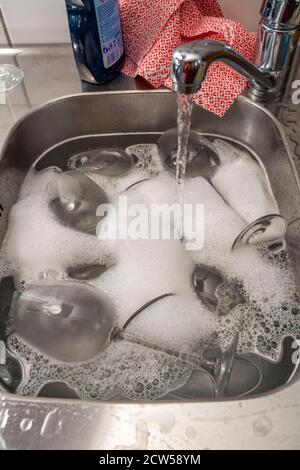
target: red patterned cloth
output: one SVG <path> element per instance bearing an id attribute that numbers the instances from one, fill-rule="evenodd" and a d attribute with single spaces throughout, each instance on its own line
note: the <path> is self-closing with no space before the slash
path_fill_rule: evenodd
<path id="1" fill-rule="evenodd" d="M 121 13 L 126 56 L 123 72 L 131 76 L 141 76 L 148 80 L 154 87 L 165 86 L 171 88 L 171 82 L 169 76 L 170 64 L 173 50 L 181 44 L 196 39 L 215 39 L 226 43 L 247 58 L 252 61 L 256 37 L 256 33 L 250 33 L 238 22 L 225 19 L 217 0 L 120 0 Z M 201 89 L 195 96 L 195 102 L 210 111 L 220 116 L 225 113 L 245 87 L 246 81 L 238 74 L 222 63 L 216 63 L 211 66 L 207 77 Z"/>

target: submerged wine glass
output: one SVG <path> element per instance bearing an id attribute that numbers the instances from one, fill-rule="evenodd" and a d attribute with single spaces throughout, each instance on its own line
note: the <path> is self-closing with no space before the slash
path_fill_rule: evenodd
<path id="1" fill-rule="evenodd" d="M 268 214 L 258 219 L 247 226 L 238 236 L 233 243 L 232 250 L 249 245 L 268 244 L 268 250 L 274 253 L 277 253 L 283 250 L 286 246 L 284 237 L 285 235 L 287 226 L 284 218 L 278 214 Z"/>
<path id="2" fill-rule="evenodd" d="M 280 215 L 278 205 L 274 196 L 265 168 L 246 150 L 235 146 L 225 140 L 220 138 L 216 138 L 213 143 L 218 153 L 221 163 L 217 170 L 211 177 L 211 183 L 231 208 L 244 220 L 247 225 L 243 231 L 238 235 L 233 244 L 232 250 L 248 245 L 269 244 L 269 251 L 278 252 L 285 248 L 285 240 L 286 224 L 284 218 Z"/>
<path id="3" fill-rule="evenodd" d="M 198 265 L 194 270 L 192 278 L 194 289 L 198 297 L 208 310 L 220 316 L 226 315 L 236 307 L 245 302 L 242 294 L 233 283 L 228 281 L 218 270 L 204 265 Z M 223 297 L 222 302 L 220 296 L 223 292 Z"/>
<path id="4" fill-rule="evenodd" d="M 271 188 L 266 171 L 263 167 L 250 153 L 237 144 L 233 145 L 224 138 L 216 138 L 216 136 L 204 136 L 194 131 L 191 131 L 188 143 L 186 178 L 191 178 L 199 176 L 205 177 L 227 204 L 246 223 L 245 228 L 233 241 L 232 250 L 249 245 L 268 244 L 269 251 L 278 252 L 285 248 L 285 240 L 286 224 L 284 219 L 279 213 L 279 209 Z M 178 130 L 171 129 L 161 135 L 158 144 L 162 158 L 167 167 L 175 171 L 176 165 Z"/>
<path id="5" fill-rule="evenodd" d="M 108 201 L 106 194 L 94 181 L 82 173 L 73 171 L 56 174 L 50 181 L 46 188 L 50 201 L 50 207 L 62 223 L 72 227 L 79 231 L 95 235 L 98 223 L 104 217 L 98 215 L 98 209 L 101 204 L 106 204 Z"/>
<path id="6" fill-rule="evenodd" d="M 104 176 L 111 177 L 119 177 L 127 173 L 131 168 L 133 163 L 131 158 L 123 149 L 113 148 L 98 148 L 100 149 L 89 150 L 75 155 L 69 158 L 68 163 L 68 167 L 73 170 L 78 170 L 83 172 L 92 171 L 96 172 Z"/>
<path id="7" fill-rule="evenodd" d="M 126 341 L 166 355 L 172 358 L 176 358 L 190 366 L 201 375 L 201 371 L 212 379 L 214 386 L 214 391 L 213 395 L 219 397 L 226 396 L 230 382 L 232 371 L 238 357 L 236 353 L 239 336 L 238 332 L 234 337 L 228 348 L 223 352 L 216 346 L 203 347 L 199 354 L 185 353 L 152 343 L 145 339 L 126 331 L 135 318 L 152 305 L 173 294 L 164 294 L 150 301 L 144 305 L 130 317 L 122 327 L 117 325 L 116 314 L 112 303 L 107 295 L 90 285 L 76 281 L 41 281 L 28 286 L 15 304 L 12 314 L 12 330 L 19 336 L 39 350 L 60 361 L 72 363 L 81 362 L 92 358 L 105 349 L 112 343 L 118 341 Z"/>
<path id="8" fill-rule="evenodd" d="M 209 178 L 216 170 L 216 168 L 220 163 L 218 155 L 212 143 L 205 137 L 194 131 L 190 131 L 187 152 L 187 160 L 185 177 L 190 178 L 201 176 Z M 157 144 L 163 161 L 168 168 L 175 172 L 176 170 L 178 147 L 178 129 L 174 128 L 163 133 L 158 140 Z"/>
<path id="9" fill-rule="evenodd" d="M 116 322 L 115 310 L 112 303 L 105 293 L 90 285 L 77 281 L 40 281 L 29 285 L 20 296 L 12 312 L 12 329 L 24 340 L 41 351 L 59 361 L 70 363 L 82 362 L 90 359 L 106 348 L 110 340 L 110 336 Z"/>

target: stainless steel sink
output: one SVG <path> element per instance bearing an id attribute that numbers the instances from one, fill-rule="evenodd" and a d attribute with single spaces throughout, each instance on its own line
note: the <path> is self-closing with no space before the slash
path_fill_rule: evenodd
<path id="1" fill-rule="evenodd" d="M 89 142 L 104 143 L 107 148 L 113 145 L 126 146 L 141 142 L 156 142 L 159 134 L 176 126 L 177 107 L 175 95 L 166 90 L 141 92 L 115 92 L 83 94 L 65 97 L 49 103 L 30 113 L 15 125 L 5 143 L 0 164 L 0 200 L 3 210 L 0 220 L 0 245 L 5 237 L 10 209 L 17 199 L 22 182 L 28 170 L 41 154 L 47 154 L 43 162 L 56 163 L 63 167 L 63 161 L 66 150 L 77 150 L 83 138 L 88 138 Z M 134 447 L 164 448 L 163 441 L 169 441 L 168 429 L 176 428 L 175 437 L 178 446 L 186 446 L 194 432 L 192 423 L 195 419 L 200 420 L 203 413 L 213 416 L 212 406 L 221 413 L 230 406 L 236 420 L 239 414 L 238 402 L 227 400 L 223 402 L 174 402 L 168 401 L 143 404 L 117 403 L 88 403 L 71 399 L 23 398 L 0 392 L 0 449 L 2 434 L 3 446 L 26 448 L 30 446 L 30 439 L 34 439 L 35 448 L 83 448 L 109 448 L 120 445 L 130 448 L 132 439 Z M 289 225 L 300 217 L 300 185 L 285 135 L 279 123 L 268 110 L 241 95 L 228 113 L 221 119 L 198 107 L 194 109 L 192 127 L 204 133 L 224 136 L 242 144 L 259 157 L 266 169 L 281 212 Z M 269 399 L 268 394 L 272 393 L 272 400 L 280 400 L 286 395 L 291 396 L 290 389 L 300 387 L 296 370 L 289 378 L 289 384 L 285 383 L 287 379 L 284 373 L 291 356 L 284 358 L 280 368 L 273 371 L 268 384 L 257 391 L 256 402 L 262 410 Z M 296 275 L 297 282 L 300 288 L 300 235 L 294 225 L 290 225 L 287 240 Z M 189 429 L 184 435 L 174 423 L 180 418 Z M 156 437 L 149 430 L 147 421 L 151 421 L 155 418 Z M 80 430 L 87 426 L 89 421 L 89 431 L 82 439 Z M 246 400 L 243 405 L 247 408 L 252 401 Z M 157 432 L 157 422 L 161 428 Z M 16 445 L 17 435 L 20 440 Z"/>

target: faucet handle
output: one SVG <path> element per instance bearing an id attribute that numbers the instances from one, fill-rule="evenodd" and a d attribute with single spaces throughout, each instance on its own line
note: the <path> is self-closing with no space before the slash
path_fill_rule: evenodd
<path id="1" fill-rule="evenodd" d="M 173 83 L 173 90 L 179 93 L 192 94 L 198 91 L 206 77 L 207 72 L 211 64 L 217 60 L 223 62 L 245 77 L 249 82 L 254 83 L 262 91 L 272 89 L 275 83 L 273 77 L 261 70 L 238 53 L 224 43 L 213 40 L 197 40 L 179 46 L 174 52 L 171 64 L 171 71 L 170 75 Z"/>
<path id="2" fill-rule="evenodd" d="M 274 28 L 283 29 L 291 29 L 300 26 L 300 0 L 264 0 L 261 9 L 261 14 L 263 19 Z"/>

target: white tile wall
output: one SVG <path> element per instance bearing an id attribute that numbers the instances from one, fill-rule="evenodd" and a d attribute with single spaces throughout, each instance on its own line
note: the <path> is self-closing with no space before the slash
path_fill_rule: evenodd
<path id="1" fill-rule="evenodd" d="M 54 43 L 65 43 L 70 41 L 67 25 L 67 20 L 64 0 L 1 0 L 2 9 L 14 44 L 31 44 Z"/>
<path id="2" fill-rule="evenodd" d="M 64 0 L 1 0 L 3 10 L 14 44 L 64 43 L 69 42 L 69 35 L 68 31 Z M 259 10 L 262 0 L 219 0 L 226 17 L 239 20 L 249 29 L 255 31 L 256 29 L 259 16 Z M 1 30 L 0 32 L 0 44 L 1 42 Z M 144 0 L 135 0 L 139 2 Z"/>

